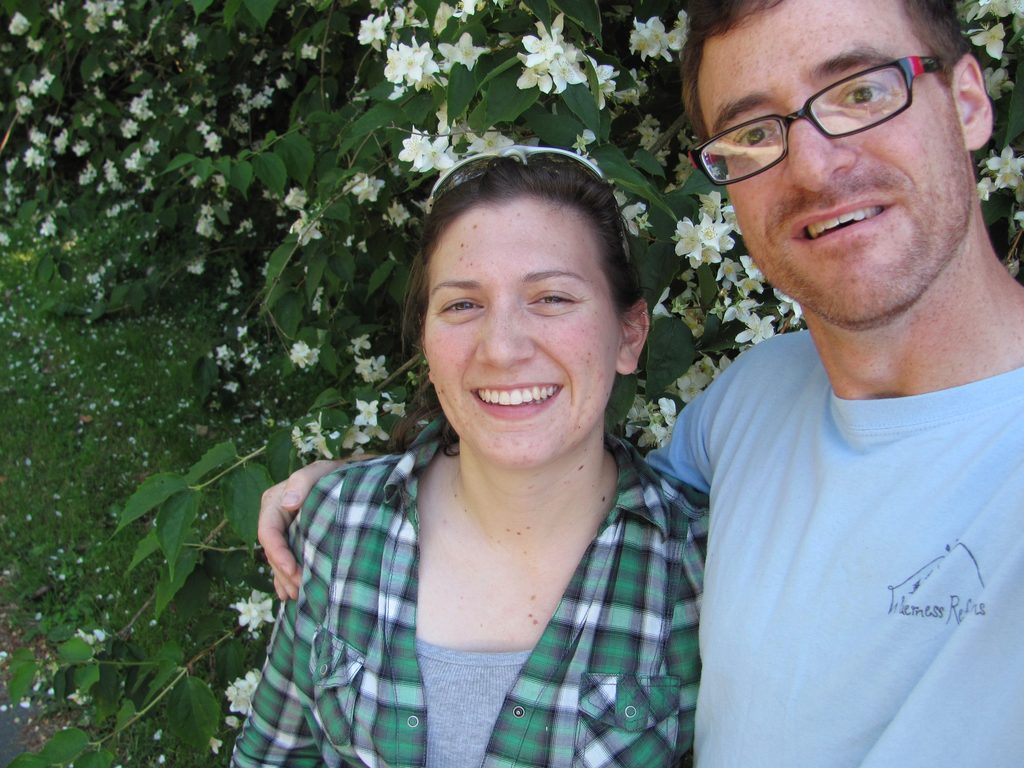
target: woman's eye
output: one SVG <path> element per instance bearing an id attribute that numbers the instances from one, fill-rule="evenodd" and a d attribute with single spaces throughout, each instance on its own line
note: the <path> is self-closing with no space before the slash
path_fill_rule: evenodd
<path id="1" fill-rule="evenodd" d="M 548 295 L 540 298 L 538 303 L 552 305 L 566 304 L 571 303 L 571 299 L 560 295 Z"/>
<path id="2" fill-rule="evenodd" d="M 461 312 L 471 310 L 477 307 L 475 303 L 468 301 L 457 301 L 446 305 L 443 309 L 444 312 Z"/>

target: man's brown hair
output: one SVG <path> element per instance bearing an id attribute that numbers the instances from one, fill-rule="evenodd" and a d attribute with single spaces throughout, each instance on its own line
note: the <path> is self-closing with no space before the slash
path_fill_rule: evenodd
<path id="1" fill-rule="evenodd" d="M 727 33 L 742 23 L 753 14 L 776 7 L 786 0 L 691 0 L 688 8 L 689 30 L 681 61 L 684 108 L 699 138 L 707 138 L 707 127 L 699 103 L 698 78 L 705 42 L 710 38 Z M 903 55 L 924 55 L 938 58 L 946 72 L 971 49 L 962 33 L 954 0 L 901 0 L 916 34 L 929 50 L 907 51 Z"/>

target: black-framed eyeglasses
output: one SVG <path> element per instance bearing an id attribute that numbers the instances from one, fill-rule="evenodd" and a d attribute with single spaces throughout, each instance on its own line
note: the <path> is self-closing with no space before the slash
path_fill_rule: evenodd
<path id="1" fill-rule="evenodd" d="M 810 97 L 800 109 L 788 115 L 768 115 L 749 120 L 717 134 L 693 149 L 690 154 L 691 160 L 718 186 L 741 181 L 769 169 L 783 160 L 788 153 L 788 132 L 793 122 L 804 117 L 823 135 L 834 138 L 848 136 L 867 130 L 893 118 L 910 107 L 912 100 L 912 84 L 917 75 L 940 71 L 940 60 L 931 57 L 909 56 L 853 74 L 819 91 Z"/>
<path id="2" fill-rule="evenodd" d="M 604 174 L 593 160 L 568 150 L 553 147 L 522 145 L 510 145 L 491 152 L 471 155 L 461 159 L 441 174 L 433 186 L 427 204 L 428 212 L 434 201 L 446 192 L 473 178 L 483 174 L 495 158 L 511 158 L 527 166 L 531 157 L 541 156 L 548 162 L 557 162 L 562 161 L 577 164 L 599 179 L 605 179 Z"/>

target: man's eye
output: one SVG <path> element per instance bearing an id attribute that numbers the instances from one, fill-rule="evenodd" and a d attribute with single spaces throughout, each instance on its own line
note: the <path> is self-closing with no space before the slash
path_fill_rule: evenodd
<path id="1" fill-rule="evenodd" d="M 846 96 L 846 101 L 854 105 L 867 104 L 873 103 L 883 97 L 882 91 L 869 84 L 860 84 L 855 87 L 850 89 Z"/>
<path id="2" fill-rule="evenodd" d="M 736 133 L 734 139 L 737 144 L 744 146 L 757 146 L 769 138 L 767 128 L 762 125 L 755 125 L 741 130 Z"/>

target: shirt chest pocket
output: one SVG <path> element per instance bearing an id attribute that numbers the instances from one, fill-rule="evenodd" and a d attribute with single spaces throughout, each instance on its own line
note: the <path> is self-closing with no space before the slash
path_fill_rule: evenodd
<path id="1" fill-rule="evenodd" d="M 610 765 L 635 766 L 669 765 L 676 755 L 679 730 L 681 681 L 678 677 L 599 674 L 585 674 L 581 681 L 574 765 L 593 767 Z"/>
<path id="2" fill-rule="evenodd" d="M 365 655 L 320 626 L 314 636 L 310 659 L 313 683 L 314 715 L 323 733 L 331 745 L 344 754 L 350 754 L 355 744 L 358 729 L 356 706 L 365 669 Z"/>

